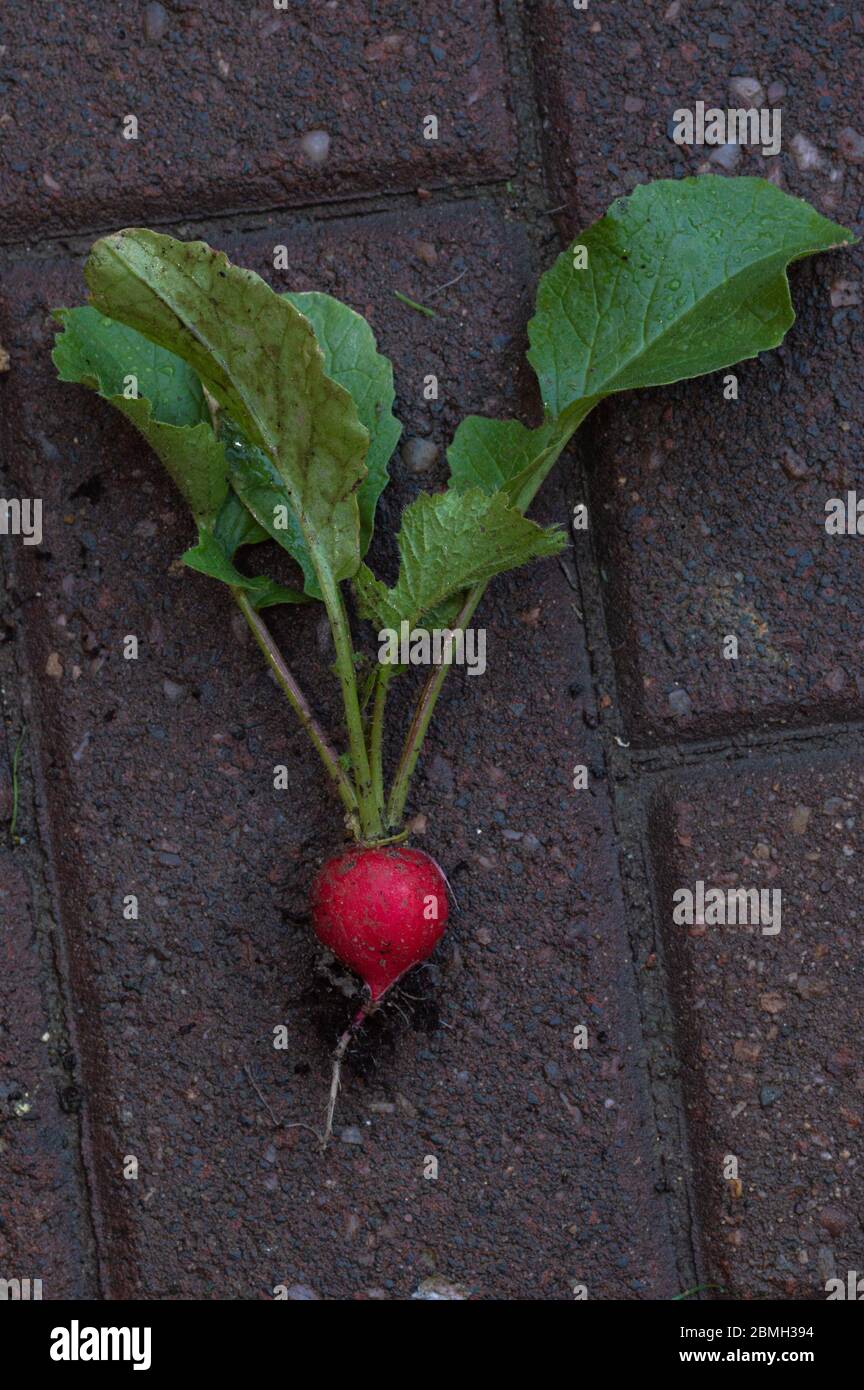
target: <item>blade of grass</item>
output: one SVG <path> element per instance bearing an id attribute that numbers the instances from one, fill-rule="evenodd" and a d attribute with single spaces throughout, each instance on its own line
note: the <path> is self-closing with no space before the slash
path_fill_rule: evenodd
<path id="1" fill-rule="evenodd" d="M 22 729 L 17 741 L 13 755 L 12 768 L 12 808 L 9 829 L 10 838 L 13 844 L 18 843 L 18 839 L 16 834 L 19 803 L 19 780 L 18 773 L 21 750 L 26 733 L 26 724 Z"/>
<path id="2" fill-rule="evenodd" d="M 419 313 L 430 318 L 437 318 L 437 312 L 420 304 L 401 292 L 394 290 L 394 296 L 402 303 Z"/>

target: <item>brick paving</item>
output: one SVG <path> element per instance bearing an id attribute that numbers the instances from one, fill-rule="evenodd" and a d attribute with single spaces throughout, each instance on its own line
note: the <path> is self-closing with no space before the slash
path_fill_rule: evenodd
<path id="1" fill-rule="evenodd" d="M 660 903 L 678 1000 L 683 1064 L 691 1132 L 698 1152 L 697 1178 L 712 1277 L 745 1297 L 819 1297 L 827 1281 L 860 1264 L 864 1163 L 861 1114 L 864 1074 L 859 1044 L 864 1020 L 859 905 L 864 783 L 860 758 L 836 753 L 817 758 L 803 753 L 793 760 L 754 762 L 670 781 L 657 795 L 653 820 Z M 698 884 L 738 885 L 771 894 L 769 925 L 672 925 L 671 889 Z M 737 1162 L 738 1187 L 725 1169 L 730 1156 Z M 781 917 L 770 911 L 779 900 Z"/>
<path id="2" fill-rule="evenodd" d="M 280 287 L 327 289 L 366 313 L 394 367 L 405 435 L 432 438 L 440 455 L 420 478 L 397 457 L 376 540 L 376 563 L 393 565 L 388 530 L 417 489 L 444 483 L 444 449 L 462 415 L 537 412 L 522 354 L 534 283 L 559 240 L 641 179 L 694 171 L 665 133 L 672 109 L 699 97 L 722 104 L 732 76 L 784 83 L 784 149 L 771 175 L 852 227 L 862 205 L 860 168 L 836 133 L 854 121 L 851 12 L 844 6 L 725 7 L 532 4 L 358 4 L 253 10 L 185 3 L 119 21 L 107 5 L 57 24 L 37 2 L 5 22 L 0 85 L 0 341 L 10 352 L 0 443 L 9 491 L 45 499 L 45 544 L 4 550 L 5 775 L 0 802 L 9 819 L 13 734 L 27 721 L 20 845 L 4 849 L 0 885 L 0 1153 L 3 1157 L 0 1277 L 42 1277 L 45 1297 L 246 1298 L 408 1298 L 434 1274 L 493 1298 L 654 1298 L 707 1282 L 744 1297 L 820 1298 L 826 1278 L 861 1266 L 861 962 L 855 921 L 861 787 L 860 538 L 824 535 L 824 498 L 856 485 L 862 392 L 852 367 L 861 332 L 858 251 L 792 270 L 798 321 L 783 348 L 739 369 L 739 401 L 724 403 L 718 378 L 619 399 L 599 410 L 538 500 L 537 517 L 562 522 L 587 495 L 593 527 L 572 558 L 496 582 L 484 603 L 490 666 L 482 685 L 451 675 L 411 803 L 426 825 L 416 840 L 447 868 L 461 905 L 439 955 L 408 984 L 400 1009 L 375 1021 L 347 1067 L 334 1146 L 323 1161 L 300 1124 L 318 1122 L 332 1043 L 350 1006 L 319 966 L 304 907 L 308 880 L 333 841 L 334 809 L 251 644 L 237 641 L 218 586 L 171 569 L 188 540 L 187 520 L 154 460 L 93 398 L 52 380 L 50 307 L 81 300 L 80 270 L 91 233 L 136 219 L 203 236 Z M 781 934 L 671 920 L 674 890 L 697 883 L 783 889 Z M 317 690 L 328 658 L 313 610 L 273 618 L 304 684 Z M 803 174 L 786 142 L 801 129 L 825 152 L 821 168 Z M 299 142 L 315 129 L 331 135 L 326 160 L 315 165 Z M 271 790 L 274 762 L 291 766 L 291 796 Z M 436 306 L 435 320 L 411 312 L 394 291 Z M 728 631 L 739 635 L 739 660 L 725 663 L 719 645 Z M 120 657 L 125 633 L 141 636 L 139 662 Z M 119 122 L 139 112 L 139 141 L 123 141 Z M 589 790 L 570 787 L 575 762 L 589 766 Z M 273 271 L 273 246 L 285 244 L 292 271 Z M 438 113 L 440 140 L 421 139 L 427 113 Z M 426 373 L 439 376 L 440 400 L 422 400 Z M 585 1022 L 592 1045 L 574 1052 L 573 1027 Z M 125 894 L 139 897 L 139 920 L 123 920 Z M 425 1156 L 438 1157 L 438 1181 L 423 1181 Z"/>

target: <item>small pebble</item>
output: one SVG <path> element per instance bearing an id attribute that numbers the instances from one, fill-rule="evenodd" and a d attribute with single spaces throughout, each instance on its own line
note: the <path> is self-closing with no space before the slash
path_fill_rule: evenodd
<path id="1" fill-rule="evenodd" d="M 165 7 L 156 0 L 147 4 L 144 13 L 144 32 L 146 40 L 150 42 L 158 42 L 166 33 L 168 17 Z"/>
<path id="2" fill-rule="evenodd" d="M 427 241 L 418 241 L 415 246 L 415 250 L 418 257 L 424 264 L 430 267 L 434 267 L 437 263 L 438 259 L 438 254 L 434 245 Z"/>
<path id="3" fill-rule="evenodd" d="M 780 81 L 774 81 L 769 84 L 766 93 L 767 100 L 769 104 L 773 105 L 782 101 L 786 94 L 787 90 L 785 84 Z"/>
<path id="4" fill-rule="evenodd" d="M 796 988 L 800 997 L 808 1001 L 826 997 L 829 992 L 829 982 L 812 977 L 800 976 L 797 981 Z"/>
<path id="5" fill-rule="evenodd" d="M 432 440 L 416 437 L 406 441 L 401 450 L 401 457 L 409 471 L 415 474 L 420 474 L 428 471 L 434 466 L 439 454 L 438 446 Z"/>
<path id="6" fill-rule="evenodd" d="M 411 1294 L 412 1300 L 431 1301 L 466 1301 L 469 1297 L 469 1290 L 464 1286 L 452 1282 L 443 1276 L 436 1274 L 422 1281 L 415 1292 Z"/>
<path id="7" fill-rule="evenodd" d="M 819 1213 L 819 1223 L 833 1238 L 841 1235 L 849 1224 L 850 1218 L 848 1214 L 840 1208 L 835 1206 L 827 1206 Z"/>
<path id="8" fill-rule="evenodd" d="M 692 702 L 691 698 L 686 690 L 682 688 L 675 688 L 668 694 L 668 704 L 675 715 L 686 716 L 692 711 Z"/>
<path id="9" fill-rule="evenodd" d="M 801 172 L 811 172 L 824 166 L 823 156 L 815 144 L 804 134 L 798 133 L 790 140 L 790 148 L 797 167 Z"/>
<path id="10" fill-rule="evenodd" d="M 854 307 L 860 305 L 861 301 L 860 284 L 857 282 L 838 278 L 831 283 L 830 291 L 831 307 Z"/>
<path id="11" fill-rule="evenodd" d="M 320 1295 L 310 1287 L 302 1284 L 293 1284 L 287 1290 L 287 1298 L 291 1301 L 320 1301 Z"/>
<path id="12" fill-rule="evenodd" d="M 363 1136 L 359 1128 L 355 1126 L 347 1126 L 342 1129 L 340 1136 L 342 1142 L 349 1145 L 363 1145 Z"/>
<path id="13" fill-rule="evenodd" d="M 730 142 L 716 148 L 709 157 L 709 162 L 727 171 L 731 171 L 737 167 L 741 159 L 741 147 L 735 142 Z"/>
<path id="14" fill-rule="evenodd" d="M 783 1011 L 785 1007 L 785 1003 L 781 995 L 775 991 L 768 991 L 759 996 L 760 1007 L 767 1013 L 775 1015 Z"/>
<path id="15" fill-rule="evenodd" d="M 853 163 L 859 163 L 864 162 L 864 136 L 851 127 L 845 127 L 838 132 L 837 143 L 839 152 L 842 158 Z"/>
<path id="16" fill-rule="evenodd" d="M 328 156 L 331 142 L 329 134 L 322 130 L 315 130 L 305 133 L 300 142 L 300 148 L 305 157 L 313 164 L 323 164 Z"/>
<path id="17" fill-rule="evenodd" d="M 730 102 L 736 105 L 740 104 L 746 107 L 762 107 L 765 102 L 765 92 L 760 82 L 754 77 L 732 77 L 728 87 Z"/>
<path id="18" fill-rule="evenodd" d="M 165 678 L 162 683 L 163 693 L 170 702 L 175 703 L 179 702 L 186 695 L 186 686 Z"/>
<path id="19" fill-rule="evenodd" d="M 771 1087 L 766 1086 L 761 1088 L 759 1097 L 761 1107 L 766 1108 L 773 1104 L 779 1099 L 781 1092 Z"/>
<path id="20" fill-rule="evenodd" d="M 820 1246 L 817 1252 L 817 1264 L 820 1278 L 825 1281 L 836 1277 L 836 1264 L 834 1252 L 830 1247 Z"/>
<path id="21" fill-rule="evenodd" d="M 802 804 L 798 804 L 794 809 L 790 817 L 791 828 L 796 835 L 804 835 L 808 827 L 811 815 L 811 808 Z"/>
<path id="22" fill-rule="evenodd" d="M 809 470 L 805 461 L 792 447 L 785 447 L 781 461 L 781 466 L 785 474 L 792 480 L 799 480 L 807 477 Z"/>

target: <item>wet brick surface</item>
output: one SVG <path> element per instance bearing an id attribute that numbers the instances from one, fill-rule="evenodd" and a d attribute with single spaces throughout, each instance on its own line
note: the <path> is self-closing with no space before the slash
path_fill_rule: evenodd
<path id="1" fill-rule="evenodd" d="M 515 168 L 515 139 L 493 0 L 454 4 L 434 0 L 421 8 L 401 0 L 370 6 L 355 0 L 337 4 L 239 5 L 227 0 L 188 0 L 176 5 L 147 4 L 121 10 L 105 0 L 60 11 L 46 0 L 11 7 L 0 24 L 0 237 L 166 219 L 180 214 L 329 201 L 337 197 L 507 177 Z M 437 139 L 424 138 L 424 119 L 437 117 Z M 129 115 L 137 119 L 137 139 L 124 136 Z"/>
<path id="2" fill-rule="evenodd" d="M 0 1215 L 0 1280 L 29 1280 L 33 1297 L 39 1280 L 42 1299 L 93 1297 L 94 1290 L 84 1202 L 78 1173 L 76 1112 L 79 1098 L 67 1039 L 52 1032 L 48 1005 L 43 993 L 45 974 L 36 932 L 36 917 L 26 876 L 9 848 L 0 852 L 0 1164 L 3 1194 Z"/>
<path id="3" fill-rule="evenodd" d="M 791 270 L 797 321 L 781 348 L 737 368 L 738 399 L 725 400 L 723 374 L 648 393 L 628 393 L 602 405 L 586 426 L 584 450 L 592 462 L 592 491 L 601 562 L 607 577 L 606 605 L 631 732 L 642 740 L 708 734 L 754 724 L 860 717 L 863 692 L 859 627 L 864 609 L 864 576 L 856 536 L 827 536 L 824 504 L 864 483 L 856 440 L 864 423 L 864 396 L 860 377 L 862 252 L 858 247 Z M 569 234 L 601 215 L 614 194 L 646 179 L 696 173 L 712 150 L 679 148 L 666 134 L 673 111 L 699 100 L 726 107 L 730 80 L 740 75 L 782 85 L 783 152 L 774 160 L 747 148 L 734 172 L 769 175 L 843 225 L 855 225 L 864 210 L 862 165 L 838 150 L 838 135 L 857 115 L 858 56 L 825 74 L 826 54 L 852 30 L 847 6 L 769 6 L 756 21 L 752 6 L 736 6 L 732 23 L 718 8 L 708 20 L 683 5 L 676 20 L 663 20 L 662 10 L 610 3 L 597 18 L 550 4 L 537 7 L 537 52 L 552 125 L 548 142 L 557 202 L 567 201 L 566 228 Z M 793 151 L 802 133 L 818 148 L 819 167 L 802 172 Z M 730 633 L 738 638 L 738 660 L 723 659 L 723 639 Z M 615 70 L 616 83 L 597 82 Z"/>
<path id="4" fill-rule="evenodd" d="M 859 118 L 862 71 L 860 36 L 863 21 L 852 4 L 834 4 L 827 0 L 780 0 L 764 5 L 743 2 L 711 7 L 680 2 L 645 6 L 614 0 L 580 12 L 551 0 L 535 0 L 531 12 L 539 98 L 548 126 L 545 147 L 557 200 L 565 203 L 572 232 L 602 216 L 612 198 L 651 178 L 679 177 L 697 172 L 706 160 L 717 170 L 712 147 L 681 147 L 671 139 L 672 113 L 702 100 L 708 107 L 749 106 L 729 88 L 733 78 L 755 77 L 768 107 L 782 110 L 782 154 L 765 158 L 759 148 L 741 148 L 734 173 L 778 177 L 793 191 L 811 199 L 829 216 L 839 213 L 846 181 L 858 173 L 839 153 L 840 132 Z M 793 152 L 793 137 L 803 134 L 821 150 L 822 167 L 799 176 Z M 829 180 L 830 165 L 841 169 L 841 179 Z"/>
<path id="5" fill-rule="evenodd" d="M 857 722 L 862 712 L 860 538 L 825 535 L 824 502 L 860 485 L 861 250 L 792 268 L 797 321 L 783 348 L 737 369 L 738 401 L 724 401 L 722 377 L 620 398 L 599 408 L 580 435 L 592 521 L 590 547 L 494 583 L 483 606 L 490 666 L 482 682 L 451 672 L 409 807 L 414 841 L 442 862 L 460 903 L 441 948 L 358 1038 L 345 1070 L 334 1144 L 323 1160 L 308 1126 L 322 1122 L 332 1044 L 356 1006 L 350 983 L 323 963 L 308 926 L 307 885 L 338 837 L 339 816 L 301 734 L 218 585 L 175 566 L 191 536 L 180 502 L 138 439 L 89 394 L 52 380 L 50 308 L 81 301 L 84 234 L 126 221 L 161 222 L 182 238 L 201 233 L 281 288 L 329 290 L 366 314 L 393 362 L 405 436 L 432 440 L 439 454 L 421 474 L 396 454 L 372 555 L 392 578 L 395 522 L 407 500 L 446 481 L 445 446 L 465 413 L 536 415 L 536 394 L 522 360 L 534 281 L 557 245 L 640 181 L 723 167 L 670 141 L 671 113 L 700 99 L 726 106 L 732 79 L 754 76 L 783 115 L 783 154 L 743 153 L 736 172 L 766 174 L 848 226 L 863 216 L 859 103 L 861 21 L 846 3 L 570 6 L 553 0 L 241 6 L 189 0 L 122 11 L 101 2 L 80 14 L 35 0 L 0 20 L 0 344 L 1 452 L 7 495 L 44 498 L 45 543 L 12 552 L 0 626 L 0 679 L 6 736 L 0 819 L 10 818 L 8 747 L 23 719 L 29 728 L 17 846 L 0 850 L 0 1278 L 43 1278 L 45 1297 L 245 1298 L 405 1299 L 436 1274 L 482 1298 L 531 1299 L 664 1298 L 704 1280 L 745 1297 L 824 1298 L 826 1279 L 861 1267 L 861 951 L 856 921 L 862 778 Z M 782 932 L 671 923 L 672 892 L 699 880 L 715 886 L 782 888 Z M 312 609 L 274 614 L 273 628 L 326 723 L 338 728 L 326 630 Z M 570 459 L 539 495 L 538 517 L 564 523 L 582 492 Z M 757 763 L 743 756 L 751 735 L 775 751 Z M 405 721 L 413 677 L 403 676 L 394 703 Z M 272 790 L 273 767 L 290 768 L 290 792 Z M 572 790 L 572 768 L 587 764 L 590 789 Z M 289 247 L 290 273 L 272 269 L 278 245 Z M 139 637 L 138 661 L 122 659 L 125 635 Z M 439 378 L 440 400 L 423 401 L 426 375 Z M 396 291 L 434 309 L 434 319 L 411 311 Z M 584 1022 L 591 1045 L 574 1051 L 573 1028 Z M 123 139 L 123 116 L 138 117 L 138 140 Z M 422 139 L 428 114 L 439 117 L 439 140 Z M 721 656 L 727 634 L 739 638 L 737 662 Z M 722 1170 L 726 1155 L 738 1158 L 740 1187 Z"/>
<path id="6" fill-rule="evenodd" d="M 655 1190 L 655 1145 L 641 1077 L 642 1060 L 611 823 L 591 705 L 590 675 L 572 588 L 559 566 L 519 574 L 495 587 L 485 608 L 490 668 L 482 682 L 452 678 L 410 809 L 427 820 L 416 841 L 442 860 L 462 907 L 436 962 L 406 983 L 400 1002 L 357 1044 L 337 1112 L 337 1143 L 322 1163 L 309 1132 L 272 1123 L 319 1124 L 328 1085 L 328 1053 L 352 1006 L 319 975 L 305 908 L 309 880 L 336 838 L 337 814 L 253 647 L 228 641 L 227 594 L 203 579 L 168 575 L 188 526 L 157 465 L 90 395 L 51 382 L 46 308 L 79 295 L 78 266 L 19 264 L 7 280 L 4 338 L 13 354 L 6 450 L 22 487 L 46 497 L 46 545 L 28 565 L 26 639 L 55 771 L 48 796 L 65 829 L 58 858 L 73 955 L 73 986 L 89 1015 L 89 1095 L 113 1293 L 164 1297 L 269 1297 L 277 1284 L 309 1286 L 322 1298 L 408 1297 L 422 1279 L 438 1272 L 486 1296 L 567 1299 L 578 1281 L 595 1297 L 668 1296 L 677 1286 L 664 1196 Z M 405 428 L 444 443 L 465 409 L 500 411 L 517 386 L 530 275 L 523 234 L 476 207 L 327 226 L 290 234 L 294 283 L 325 286 L 367 312 L 395 366 Z M 319 690 L 326 659 L 312 611 L 276 615 L 275 624 L 304 684 Z M 423 300 L 433 273 L 416 256 L 418 239 L 435 247 L 437 284 L 469 270 L 428 321 L 393 296 L 396 285 Z M 285 227 L 228 244 L 241 262 L 263 271 Z M 411 478 L 397 462 L 397 504 L 443 473 Z M 440 372 L 440 411 L 427 414 L 421 378 Z M 573 762 L 592 765 L 592 790 L 571 790 Z M 272 767 L 288 762 L 291 795 L 272 791 Z M 124 634 L 140 635 L 139 661 L 121 659 Z M 123 921 L 122 897 L 138 895 L 139 921 Z M 549 519 L 567 516 L 564 494 L 549 493 Z M 139 1181 L 123 1181 L 122 1156 L 139 1158 Z M 574 1051 L 573 1028 L 588 1025 L 588 1051 Z M 438 1181 L 423 1180 L 426 1155 L 439 1159 Z M 287 1026 L 287 1051 L 273 1050 L 273 1028 Z"/>
<path id="7" fill-rule="evenodd" d="M 864 1016 L 860 902 L 864 765 L 859 751 L 851 756 L 783 765 L 761 762 L 711 777 L 702 773 L 668 786 L 655 802 L 655 846 L 659 871 L 658 903 L 679 1004 L 684 1072 L 711 1276 L 739 1298 L 825 1298 L 825 1281 L 860 1269 L 864 1247 L 861 1218 L 864 1195 L 864 1146 L 861 1133 L 864 1074 L 860 1045 Z M 763 925 L 672 924 L 673 892 L 701 881 L 708 888 L 742 887 L 781 892 L 780 932 L 763 935 Z M 740 1191 L 723 1171 L 728 1155 L 737 1159 Z"/>

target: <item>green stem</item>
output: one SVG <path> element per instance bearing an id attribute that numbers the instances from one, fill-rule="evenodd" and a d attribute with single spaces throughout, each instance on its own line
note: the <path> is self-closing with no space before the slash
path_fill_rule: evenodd
<path id="1" fill-rule="evenodd" d="M 339 587 L 329 574 L 319 571 L 318 578 L 333 635 L 336 656 L 335 663 L 342 693 L 362 838 L 366 840 L 380 838 L 383 831 L 382 820 L 373 785 L 359 701 L 354 662 L 354 650 L 347 613 Z"/>
<path id="2" fill-rule="evenodd" d="M 383 735 L 385 710 L 390 680 L 394 669 L 393 666 L 379 666 L 375 676 L 374 697 L 370 735 L 370 757 L 372 782 L 376 803 L 382 816 L 384 811 L 383 760 Z"/>
<path id="3" fill-rule="evenodd" d="M 404 744 L 391 788 L 385 820 L 386 828 L 391 829 L 401 824 L 411 780 L 434 709 L 451 664 L 447 663 L 433 669 L 423 687 Z M 596 403 L 596 398 L 579 401 L 577 407 L 558 419 L 558 434 L 542 452 L 543 467 L 538 469 L 513 494 L 513 502 L 524 514 L 550 470 L 581 423 Z M 484 582 L 468 591 L 464 605 L 453 627 L 454 632 L 464 629 L 481 601 L 486 587 Z"/>
<path id="4" fill-rule="evenodd" d="M 437 700 L 450 667 L 450 662 L 437 667 L 431 672 L 424 685 L 407 734 L 392 785 L 387 809 L 386 824 L 389 829 L 401 824 L 410 783 Z M 464 629 L 482 599 L 486 585 L 482 582 L 469 591 L 464 605 L 450 631 L 455 633 Z"/>
<path id="5" fill-rule="evenodd" d="M 306 698 L 276 645 L 267 627 L 251 603 L 245 590 L 232 586 L 232 594 L 249 626 L 276 679 L 313 743 L 347 810 L 356 834 L 359 828 L 357 799 L 352 785 L 335 752 L 313 714 Z"/>

